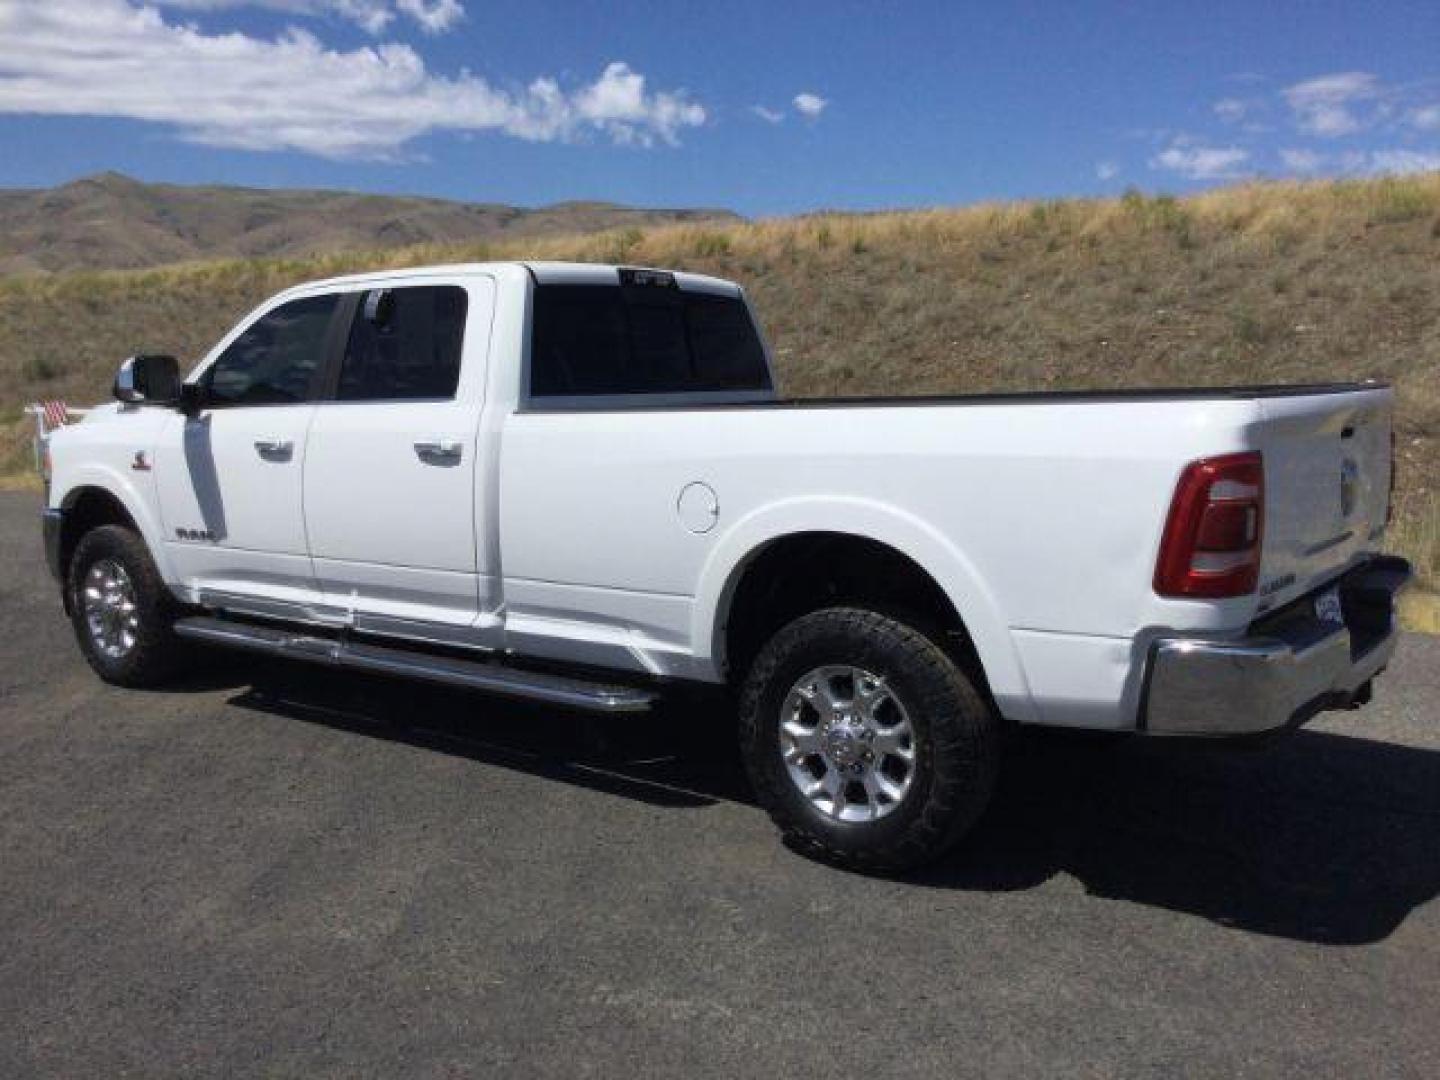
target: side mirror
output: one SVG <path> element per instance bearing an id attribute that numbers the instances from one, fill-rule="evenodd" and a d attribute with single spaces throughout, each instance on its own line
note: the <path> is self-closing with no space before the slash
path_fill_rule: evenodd
<path id="1" fill-rule="evenodd" d="M 128 358 L 121 364 L 113 386 L 113 397 L 124 403 L 143 403 L 172 406 L 180 402 L 181 388 L 177 359 L 170 355 L 142 354 Z"/>
<path id="2" fill-rule="evenodd" d="M 179 387 L 178 407 L 182 414 L 189 418 L 194 419 L 207 407 L 206 389 L 204 383 L 184 382 Z"/>

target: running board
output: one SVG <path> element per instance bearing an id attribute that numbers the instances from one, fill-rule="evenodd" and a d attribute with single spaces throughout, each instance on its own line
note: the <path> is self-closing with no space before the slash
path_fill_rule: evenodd
<path id="1" fill-rule="evenodd" d="M 180 638 L 376 674 L 399 676 L 585 710 L 609 713 L 646 711 L 659 695 L 643 688 L 597 683 L 563 676 L 508 667 L 496 662 L 485 662 L 431 655 L 410 650 L 310 635 L 281 628 L 244 623 L 207 616 L 180 618 L 173 627 Z"/>

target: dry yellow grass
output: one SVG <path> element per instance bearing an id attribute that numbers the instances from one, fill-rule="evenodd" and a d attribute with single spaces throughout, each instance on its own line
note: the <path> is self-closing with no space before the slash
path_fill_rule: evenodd
<path id="1" fill-rule="evenodd" d="M 1433 634 L 1440 634 L 1440 594 L 1423 588 L 1414 588 L 1402 595 L 1400 603 L 1400 623 L 1404 628 L 1412 631 Z"/>
<path id="2" fill-rule="evenodd" d="M 1410 559 L 1422 589 L 1440 590 L 1440 498 L 1432 492 L 1424 494 L 1407 494 L 1399 499 L 1388 539 L 1391 548 Z"/>
<path id="3" fill-rule="evenodd" d="M 495 245 L 434 246 L 296 260 L 231 261 L 136 271 L 0 279 L 0 424 L 8 425 L 3 473 L 28 467 L 19 403 L 48 395 L 80 402 L 103 397 L 118 357 L 146 348 L 196 357 L 255 302 L 290 283 L 359 269 L 494 258 L 579 259 L 683 267 L 737 279 L 749 287 L 776 349 L 783 392 L 791 394 L 905 393 L 1383 379 L 1397 386 L 1401 507 L 1397 541 L 1434 582 L 1440 454 L 1440 174 L 1345 182 L 1245 184 L 1181 199 L 1130 194 L 1120 199 L 1025 202 L 867 215 L 826 214 L 725 226 L 673 226 Z"/>

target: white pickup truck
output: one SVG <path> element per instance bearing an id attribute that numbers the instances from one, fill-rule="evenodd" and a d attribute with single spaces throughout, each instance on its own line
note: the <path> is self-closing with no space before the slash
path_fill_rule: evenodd
<path id="1" fill-rule="evenodd" d="M 848 866 L 891 870 L 935 857 L 971 827 L 992 794 L 1003 727 L 1024 723 L 1185 736 L 1240 736 L 1294 727 L 1321 709 L 1363 704 L 1394 648 L 1393 599 L 1410 575 L 1405 561 L 1379 554 L 1390 500 L 1392 392 L 1376 384 L 873 400 L 785 400 L 775 397 L 767 348 L 740 287 L 696 274 L 594 265 L 517 263 L 436 267 L 339 278 L 288 289 L 251 312 L 182 382 L 172 357 L 134 356 L 120 368 L 112 403 L 46 440 L 45 543 L 82 651 L 104 680 L 148 686 L 174 673 L 194 641 L 232 646 L 360 671 L 409 676 L 602 712 L 642 710 L 678 681 L 730 685 L 738 695 L 742 749 L 758 798 L 795 844 Z"/>

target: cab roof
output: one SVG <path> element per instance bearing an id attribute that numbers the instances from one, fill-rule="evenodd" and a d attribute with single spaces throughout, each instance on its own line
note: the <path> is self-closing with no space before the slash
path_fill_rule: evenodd
<path id="1" fill-rule="evenodd" d="M 621 266 L 616 264 L 550 261 L 505 261 L 494 262 L 443 264 L 378 270 L 317 280 L 298 284 L 285 292 L 303 293 L 320 289 L 353 286 L 385 281 L 397 281 L 406 279 L 488 273 L 497 275 L 527 272 L 540 284 L 618 284 Z M 684 271 L 645 267 L 625 267 L 625 269 L 644 269 L 672 275 L 681 289 L 739 296 L 742 290 L 735 283 L 718 278 Z"/>

